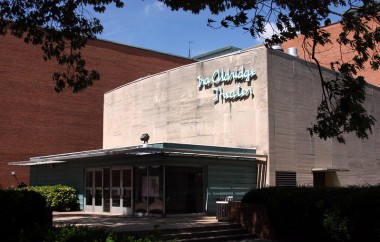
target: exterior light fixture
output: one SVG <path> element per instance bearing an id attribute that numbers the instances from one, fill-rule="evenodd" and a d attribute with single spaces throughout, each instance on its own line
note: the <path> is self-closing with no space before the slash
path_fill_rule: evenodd
<path id="1" fill-rule="evenodd" d="M 145 143 L 143 144 L 148 143 L 150 137 L 148 133 L 144 133 L 144 135 L 143 133 L 140 139 L 140 140 L 144 142 Z"/>

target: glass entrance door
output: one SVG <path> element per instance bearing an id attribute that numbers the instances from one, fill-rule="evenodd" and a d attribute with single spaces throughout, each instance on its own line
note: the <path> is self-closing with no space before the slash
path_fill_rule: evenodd
<path id="1" fill-rule="evenodd" d="M 131 215 L 132 213 L 132 169 L 130 168 L 114 168 L 111 172 L 111 213 L 114 214 Z"/>
<path id="2" fill-rule="evenodd" d="M 85 192 L 86 190 L 85 197 L 85 205 L 84 209 L 85 211 L 96 212 L 103 212 L 103 171 L 100 169 L 96 170 L 86 170 L 85 179 Z"/>
<path id="3" fill-rule="evenodd" d="M 149 214 L 154 215 L 162 215 L 165 213 L 164 208 L 164 177 L 164 166 L 141 166 L 139 167 L 135 167 L 134 172 L 134 214 L 138 216 L 145 216 Z"/>

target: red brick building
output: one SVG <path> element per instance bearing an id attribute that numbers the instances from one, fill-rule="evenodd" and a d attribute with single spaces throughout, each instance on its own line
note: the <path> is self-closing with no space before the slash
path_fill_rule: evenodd
<path id="1" fill-rule="evenodd" d="M 22 181 L 28 184 L 29 180 L 29 167 L 9 166 L 8 162 L 27 160 L 31 157 L 45 155 L 102 148 L 103 96 L 105 92 L 146 75 L 153 74 L 193 62 L 192 60 L 180 57 L 129 46 L 98 40 L 89 42 L 83 53 L 89 67 L 98 70 L 102 79 L 83 92 L 74 95 L 69 89 L 60 94 L 54 93 L 54 83 L 52 79 L 52 73 L 58 68 L 54 61 L 44 62 L 39 47 L 24 44 L 23 41 L 10 36 L 0 36 L 0 43 L 0 144 L 0 188 L 15 186 Z"/>
<path id="2" fill-rule="evenodd" d="M 336 23 L 331 25 L 324 28 L 325 30 L 331 34 L 332 43 L 324 46 L 317 46 L 316 52 L 317 54 L 316 56 L 319 60 L 321 65 L 330 68 L 330 63 L 337 60 L 341 58 L 345 61 L 352 60 L 354 54 L 346 47 L 342 45 L 342 50 L 336 40 L 343 29 L 339 23 Z M 296 47 L 298 51 L 298 56 L 309 61 L 313 62 L 310 57 L 309 53 L 305 53 L 304 49 L 302 48 L 304 39 L 303 36 L 299 36 L 299 37 L 282 44 L 284 51 L 291 47 Z M 359 74 L 365 77 L 367 82 L 375 85 L 380 86 L 380 77 L 379 72 L 371 69 L 369 63 L 365 63 L 365 69 L 360 71 Z M 374 29 L 379 26 L 374 22 L 369 25 Z M 311 50 L 311 48 L 308 49 Z"/>

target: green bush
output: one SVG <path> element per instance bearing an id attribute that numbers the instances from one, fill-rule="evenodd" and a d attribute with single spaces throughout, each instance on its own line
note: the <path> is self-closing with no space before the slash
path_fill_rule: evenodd
<path id="1" fill-rule="evenodd" d="M 32 186 L 22 189 L 28 189 L 26 190 L 34 191 L 39 193 L 46 199 L 47 205 L 55 211 L 75 211 L 79 210 L 79 200 L 75 189 L 71 187 L 62 185 L 56 185 L 52 186 Z"/>
<path id="2" fill-rule="evenodd" d="M 101 242 L 106 241 L 109 236 L 111 232 L 109 229 L 103 228 L 94 228 L 82 226 L 70 226 L 59 227 L 55 227 L 48 231 L 45 241 L 49 241 L 66 242 L 82 241 Z"/>
<path id="3" fill-rule="evenodd" d="M 147 242 L 160 241 L 150 236 L 138 237 L 132 236 L 126 232 L 116 232 L 111 230 L 111 229 L 99 227 L 78 226 L 72 225 L 65 225 L 63 226 L 53 227 L 47 230 L 37 228 L 33 231 L 28 231 L 27 233 L 23 233 L 20 239 L 20 242 L 39 241 L 69 242 L 81 242 L 85 241 L 92 242 Z"/>
<path id="4" fill-rule="evenodd" d="M 52 225 L 52 216 L 51 211 L 47 208 L 45 199 L 38 193 L 32 191 L 18 190 L 0 190 L 0 225 L 1 241 L 19 241 L 21 234 L 28 231 L 33 231 L 37 228 L 48 227 Z"/>
<path id="5" fill-rule="evenodd" d="M 249 191 L 243 198 L 241 202 L 250 203 L 256 203 L 265 204 L 270 222 L 279 240 L 300 241 L 380 241 L 380 219 L 378 218 L 380 214 L 380 186 L 364 186 L 362 187 L 348 187 L 344 188 L 340 187 L 330 188 L 294 187 L 274 187 Z"/>

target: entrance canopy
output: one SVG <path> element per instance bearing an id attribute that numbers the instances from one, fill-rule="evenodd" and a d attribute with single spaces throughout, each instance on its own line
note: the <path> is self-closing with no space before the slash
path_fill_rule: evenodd
<path id="1" fill-rule="evenodd" d="M 51 164 L 64 163 L 67 161 L 57 160 L 43 160 L 41 161 L 28 161 L 16 162 L 12 162 L 8 163 L 9 165 L 26 166 L 31 166 L 42 165 Z"/>
<path id="2" fill-rule="evenodd" d="M 158 155 L 160 154 L 167 155 L 197 157 L 206 157 L 241 160 L 257 160 L 261 158 L 265 163 L 267 160 L 267 155 L 262 155 L 256 154 L 256 148 L 242 148 L 224 147 L 216 146 L 196 145 L 190 144 L 168 143 L 156 143 L 154 144 L 146 144 L 135 146 L 117 148 L 107 149 L 102 149 L 69 153 L 37 157 L 33 157 L 28 161 L 12 162 L 8 163 L 9 165 L 24 166 L 33 166 L 67 162 L 86 159 L 107 160 L 111 158 L 114 160 L 122 160 L 131 156 L 137 156 Z"/>
<path id="3" fill-rule="evenodd" d="M 31 166 L 30 185 L 64 184 L 72 186 L 77 189 L 82 210 L 96 212 L 109 212 L 113 214 L 133 215 L 143 216 L 151 214 L 160 215 L 166 214 L 197 213 L 204 213 L 213 214 L 216 210 L 215 200 L 222 197 L 231 196 L 239 200 L 247 192 L 253 188 L 262 187 L 265 181 L 267 155 L 256 155 L 256 148 L 238 148 L 174 143 L 155 143 L 135 146 L 85 151 L 38 157 L 34 157 L 27 161 L 9 163 L 10 165 Z"/>

